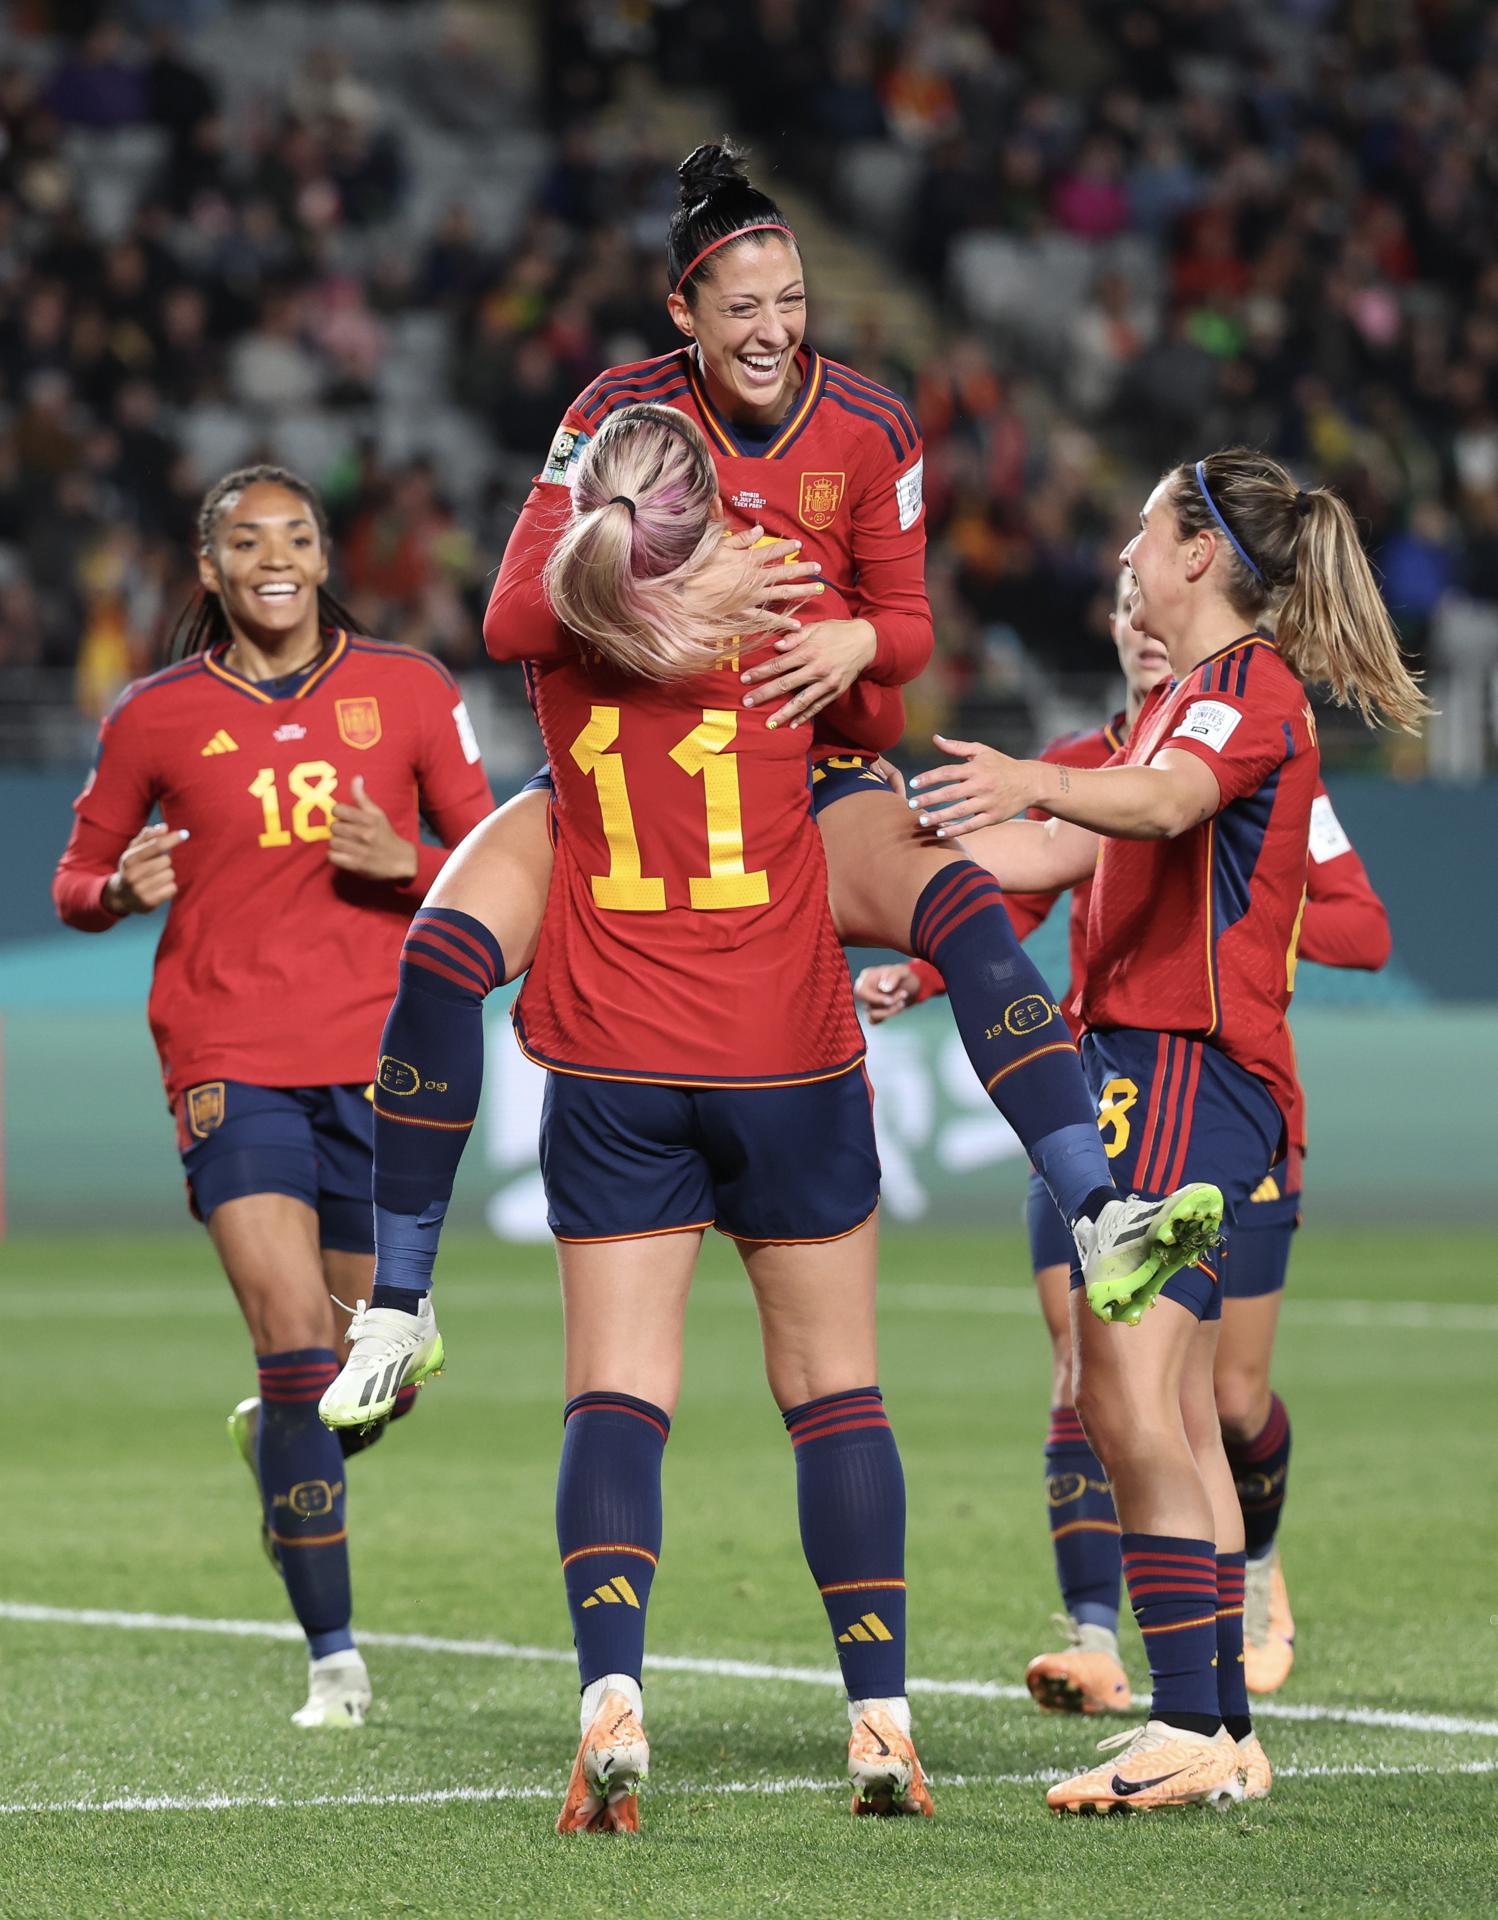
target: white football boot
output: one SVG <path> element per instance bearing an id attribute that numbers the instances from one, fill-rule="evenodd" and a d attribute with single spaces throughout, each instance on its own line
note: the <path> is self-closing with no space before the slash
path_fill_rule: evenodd
<path id="1" fill-rule="evenodd" d="M 372 1702 L 372 1690 L 365 1662 L 356 1649 L 349 1649 L 309 1661 L 309 1689 L 307 1701 L 292 1717 L 293 1724 L 303 1728 L 327 1728 L 338 1729 L 362 1727 Z"/>
<path id="2" fill-rule="evenodd" d="M 1196 1181 L 1157 1201 L 1131 1194 L 1107 1203 L 1096 1221 L 1078 1218 L 1074 1230 L 1089 1306 L 1099 1319 L 1136 1325 L 1170 1276 L 1201 1258 L 1220 1238 L 1224 1197 L 1215 1185 Z"/>
<path id="3" fill-rule="evenodd" d="M 423 1296 L 417 1315 L 390 1308 L 371 1309 L 361 1300 L 357 1304 L 346 1336 L 352 1348 L 341 1370 L 319 1401 L 319 1416 L 328 1428 L 366 1428 L 389 1416 L 403 1385 L 419 1385 L 442 1371 L 445 1354 L 429 1296 Z"/>

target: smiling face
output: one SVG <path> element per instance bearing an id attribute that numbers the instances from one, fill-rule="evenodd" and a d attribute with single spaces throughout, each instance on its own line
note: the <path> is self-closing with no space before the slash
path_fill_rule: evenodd
<path id="1" fill-rule="evenodd" d="M 199 555 L 199 577 L 206 590 L 217 594 L 233 631 L 277 651 L 299 641 L 315 643 L 318 622 L 317 589 L 328 577 L 329 558 L 310 504 L 286 487 L 259 481 L 223 500 L 215 520 L 211 550 Z"/>
<path id="2" fill-rule="evenodd" d="M 1120 553 L 1119 564 L 1131 573 L 1133 590 L 1129 602 L 1130 621 L 1135 633 L 1153 635 L 1168 648 L 1181 626 L 1192 582 L 1198 581 L 1213 559 L 1214 543 L 1210 535 L 1195 533 L 1182 540 L 1169 492 L 1170 477 L 1156 485 L 1140 514 L 1140 529 Z"/>
<path id="3" fill-rule="evenodd" d="M 670 295 L 667 306 L 677 327 L 697 344 L 713 396 L 729 415 L 775 422 L 791 407 L 801 380 L 794 358 L 805 334 L 805 288 L 799 252 L 787 236 L 772 234 L 730 244 L 710 259 L 693 290 L 693 304 L 680 294 Z"/>

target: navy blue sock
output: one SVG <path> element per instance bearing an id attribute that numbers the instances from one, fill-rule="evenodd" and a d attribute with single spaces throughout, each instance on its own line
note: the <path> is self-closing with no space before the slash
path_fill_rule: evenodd
<path id="1" fill-rule="evenodd" d="M 1244 1620 L 1245 1556 L 1243 1552 L 1217 1554 L 1218 1599 L 1216 1620 L 1217 1640 L 1217 1672 L 1219 1707 L 1224 1725 L 1235 1740 L 1245 1739 L 1252 1730 L 1244 1660 Z"/>
<path id="2" fill-rule="evenodd" d="M 1152 1718 L 1193 1731 L 1212 1735 L 1221 1724 L 1217 1667 L 1217 1569 L 1214 1543 L 1208 1541 L 1130 1533 L 1121 1536 L 1124 1573 L 1149 1662 L 1153 1686 Z"/>
<path id="3" fill-rule="evenodd" d="M 1258 1560 L 1272 1548 L 1283 1511 L 1291 1446 L 1291 1427 L 1285 1405 L 1276 1394 L 1271 1396 L 1270 1414 L 1262 1431 L 1245 1444 L 1225 1440 L 1225 1450 L 1233 1473 L 1244 1524 L 1247 1557 Z"/>
<path id="4" fill-rule="evenodd" d="M 308 1349 L 257 1357 L 261 1406 L 258 1429 L 257 1466 L 265 1512 L 291 1603 L 314 1658 L 353 1647 L 350 1580 L 344 1512 L 343 1454 L 337 1435 L 323 1425 L 317 1413 L 318 1400 L 339 1371 L 339 1363 L 331 1349 Z"/>
<path id="5" fill-rule="evenodd" d="M 906 1589 L 904 1560 L 905 1492 L 900 1456 L 878 1387 L 870 1387 L 826 1396 L 784 1412 L 784 1421 L 795 1451 L 800 1532 L 807 1563 L 819 1588 L 832 1629 L 848 1697 L 853 1700 L 899 1697 L 905 1693 Z"/>
<path id="6" fill-rule="evenodd" d="M 610 1672 L 641 1678 L 648 1601 L 662 1540 L 661 1463 L 671 1421 L 659 1407 L 623 1393 L 585 1392 L 567 1403 L 556 1499 L 556 1529 L 582 1687 Z"/>
<path id="7" fill-rule="evenodd" d="M 961 858 L 941 870 L 923 890 L 913 916 L 909 950 L 941 971 L 964 1048 L 983 1086 L 1015 1132 L 1067 1223 L 1074 1223 L 1090 1202 L 1097 1207 L 1099 1188 L 1112 1197 L 1113 1181 L 1077 1052 L 1045 980 L 1021 948 L 992 875 L 972 861 Z"/>
<path id="8" fill-rule="evenodd" d="M 397 992 L 383 1032 L 375 1098 L 373 1189 L 377 1272 L 371 1305 L 415 1311 L 430 1287 L 439 1238 L 460 1158 L 478 1110 L 483 1074 L 482 1001 L 506 976 L 501 948 L 481 922 L 455 909 L 422 908 L 414 918 L 402 949 Z"/>
<path id="9" fill-rule="evenodd" d="M 1058 1581 L 1066 1610 L 1076 1622 L 1117 1630 L 1122 1570 L 1119 1524 L 1106 1474 L 1087 1440 L 1074 1408 L 1058 1406 L 1052 1409 L 1045 1453 L 1047 1503 Z"/>

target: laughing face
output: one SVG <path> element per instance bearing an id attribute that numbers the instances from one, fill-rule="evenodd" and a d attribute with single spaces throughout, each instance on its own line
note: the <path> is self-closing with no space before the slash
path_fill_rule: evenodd
<path id="1" fill-rule="evenodd" d="M 1157 684 L 1171 673 L 1170 664 L 1164 644 L 1154 636 L 1135 628 L 1131 619 L 1135 591 L 1133 573 L 1126 567 L 1119 578 L 1110 628 L 1129 695 L 1137 703 Z"/>
<path id="2" fill-rule="evenodd" d="M 805 333 L 805 289 L 799 252 L 786 236 L 754 237 L 727 246 L 707 263 L 706 277 L 697 283 L 694 304 L 674 293 L 667 304 L 678 329 L 696 342 L 714 400 L 732 417 L 774 423 L 789 409 L 801 382 L 795 358 Z"/>
<path id="3" fill-rule="evenodd" d="M 298 494 L 273 483 L 259 482 L 224 500 L 218 512 L 211 550 L 199 555 L 199 575 L 204 588 L 220 596 L 224 612 L 233 630 L 278 651 L 299 638 L 314 644 L 318 620 L 317 589 L 328 577 L 329 557 L 311 508 Z"/>

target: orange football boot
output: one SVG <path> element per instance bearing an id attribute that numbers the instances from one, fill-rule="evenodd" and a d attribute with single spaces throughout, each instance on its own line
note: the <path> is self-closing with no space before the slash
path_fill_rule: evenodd
<path id="1" fill-rule="evenodd" d="M 1251 1694 L 1262 1695 L 1273 1693 L 1286 1681 L 1294 1663 L 1295 1627 L 1278 1553 L 1276 1548 L 1260 1560 L 1248 1562 L 1245 1569 L 1244 1658 L 1246 1688 Z"/>
<path id="2" fill-rule="evenodd" d="M 1048 1789 L 1046 1803 L 1056 1813 L 1094 1814 L 1200 1805 L 1223 1806 L 1243 1799 L 1239 1749 L 1223 1728 L 1210 1738 L 1151 1719 L 1142 1729 L 1113 1736 L 1099 1743 L 1099 1752 L 1114 1752 L 1117 1757 Z"/>
<path id="3" fill-rule="evenodd" d="M 1252 1733 L 1238 1744 L 1241 1780 L 1243 1785 L 1243 1798 L 1247 1800 L 1266 1799 L 1270 1794 L 1273 1776 L 1271 1766 L 1257 1735 Z"/>
<path id="4" fill-rule="evenodd" d="M 1027 1667 L 1024 1680 L 1032 1696 L 1043 1712 L 1093 1714 L 1129 1711 L 1133 1700 L 1129 1680 L 1116 1654 L 1116 1637 L 1100 1627 L 1079 1626 L 1066 1615 L 1053 1616 L 1070 1636 L 1072 1645 L 1063 1651 L 1036 1656 Z"/>
<path id="5" fill-rule="evenodd" d="M 649 1749 L 643 1727 L 629 1701 L 619 1692 L 607 1692 L 580 1743 L 557 1826 L 558 1833 L 590 1831 L 638 1832 L 639 1828 L 638 1788 L 649 1772 Z"/>
<path id="6" fill-rule="evenodd" d="M 876 1703 L 867 1702 L 850 1736 L 848 1766 L 854 1789 L 850 1810 L 857 1816 L 934 1815 L 934 1806 L 910 1736 L 901 1730 L 892 1712 Z"/>

